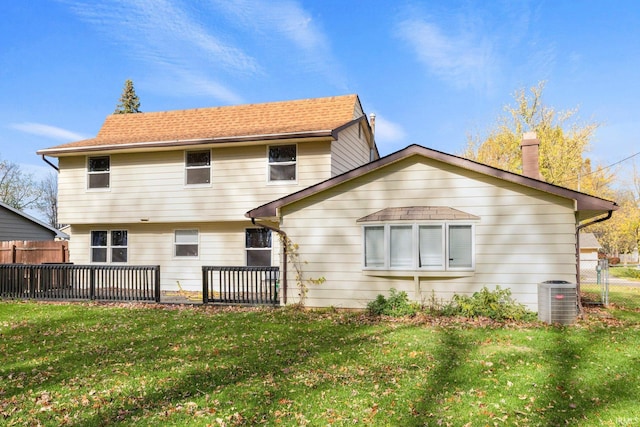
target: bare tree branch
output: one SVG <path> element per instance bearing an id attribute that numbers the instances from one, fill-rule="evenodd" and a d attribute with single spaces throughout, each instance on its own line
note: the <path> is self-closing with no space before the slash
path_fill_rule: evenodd
<path id="1" fill-rule="evenodd" d="M 42 194 L 42 190 L 36 181 L 34 181 L 32 174 L 22 171 L 18 164 L 4 160 L 0 161 L 0 200 L 12 207 L 19 210 L 23 210 L 29 208 L 37 208 Z"/>

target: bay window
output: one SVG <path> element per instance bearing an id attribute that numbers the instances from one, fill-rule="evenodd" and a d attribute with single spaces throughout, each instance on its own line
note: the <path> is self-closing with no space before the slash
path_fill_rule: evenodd
<path id="1" fill-rule="evenodd" d="M 441 271 L 470 271 L 475 268 L 474 225 L 469 223 L 441 222 L 433 223 L 376 224 L 363 226 L 364 246 L 364 268 L 374 270 L 418 270 Z"/>

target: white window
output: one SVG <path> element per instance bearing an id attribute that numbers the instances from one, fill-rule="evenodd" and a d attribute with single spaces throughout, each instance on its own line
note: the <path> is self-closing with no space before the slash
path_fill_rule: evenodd
<path id="1" fill-rule="evenodd" d="M 101 156 L 99 157 L 89 157 L 87 160 L 87 169 L 88 173 L 87 180 L 87 187 L 90 189 L 105 188 L 109 188 L 110 184 L 110 156 Z"/>
<path id="2" fill-rule="evenodd" d="M 246 257 L 246 266 L 271 266 L 271 257 L 272 239 L 271 230 L 261 228 L 259 229 L 246 229 L 245 239 Z"/>
<path id="3" fill-rule="evenodd" d="M 448 269 L 469 269 L 473 267 L 473 239 L 471 227 L 470 225 L 450 225 L 448 228 Z"/>
<path id="4" fill-rule="evenodd" d="M 186 185 L 210 184 L 211 180 L 211 150 L 201 150 L 199 151 L 187 151 L 185 154 L 185 166 L 186 170 L 185 175 L 185 181 Z"/>
<path id="5" fill-rule="evenodd" d="M 385 230 L 384 226 L 369 226 L 364 227 L 365 251 L 365 267 L 380 268 L 385 266 L 385 238 L 384 240 Z"/>
<path id="6" fill-rule="evenodd" d="M 389 224 L 364 226 L 364 269 L 455 271 L 469 271 L 475 269 L 474 224 L 465 224 L 444 222 L 428 224 Z"/>
<path id="7" fill-rule="evenodd" d="M 444 269 L 445 264 L 444 255 L 444 249 L 445 245 L 444 238 L 443 225 L 419 225 L 419 233 L 418 260 L 420 268 L 440 269 Z"/>
<path id="8" fill-rule="evenodd" d="M 390 267 L 407 269 L 413 267 L 413 240 L 412 236 L 413 228 L 411 225 L 393 225 L 389 227 L 390 239 L 389 263 Z"/>
<path id="9" fill-rule="evenodd" d="M 297 149 L 296 145 L 276 145 L 268 147 L 268 178 L 270 182 L 281 181 L 295 181 L 297 178 Z"/>
<path id="10" fill-rule="evenodd" d="M 174 257 L 198 257 L 199 249 L 199 232 L 195 229 L 191 229 L 189 230 L 175 230 L 174 235 Z"/>
<path id="11" fill-rule="evenodd" d="M 91 263 L 126 263 L 128 259 L 128 232 L 125 230 L 96 230 L 91 232 Z"/>
<path id="12" fill-rule="evenodd" d="M 107 263 L 108 243 L 108 231 L 91 231 L 91 263 Z"/>

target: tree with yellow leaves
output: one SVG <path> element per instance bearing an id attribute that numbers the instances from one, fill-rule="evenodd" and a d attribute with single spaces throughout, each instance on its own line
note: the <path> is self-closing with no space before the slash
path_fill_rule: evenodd
<path id="1" fill-rule="evenodd" d="M 640 169 L 633 163 L 632 171 L 631 182 L 624 185 L 624 188 L 618 190 L 614 198 L 620 206 L 619 210 L 615 212 L 610 220 L 588 227 L 588 231 L 593 232 L 597 237 L 600 243 L 608 254 L 615 256 L 622 254 L 629 254 L 640 247 Z"/>
<path id="2" fill-rule="evenodd" d="M 605 198 L 611 194 L 609 187 L 612 177 L 599 167 L 593 168 L 589 159 L 584 157 L 594 133 L 599 125 L 595 123 L 580 124 L 574 119 L 578 110 L 558 111 L 543 104 L 542 97 L 545 81 L 530 89 L 530 96 L 523 88 L 514 93 L 515 104 L 504 106 L 505 115 L 498 118 L 496 127 L 484 138 L 477 136 L 469 136 L 467 145 L 463 157 L 515 173 L 522 173 L 521 141 L 524 132 L 535 131 L 540 144 L 539 152 L 540 158 L 540 172 L 545 181 Z"/>

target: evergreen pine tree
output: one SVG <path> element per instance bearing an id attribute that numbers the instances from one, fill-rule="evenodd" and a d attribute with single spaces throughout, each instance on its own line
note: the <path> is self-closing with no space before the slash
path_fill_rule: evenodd
<path id="1" fill-rule="evenodd" d="M 132 80 L 126 79 L 122 94 L 120 98 L 120 102 L 117 106 L 114 114 L 140 113 L 140 102 L 138 96 L 136 95 Z"/>

